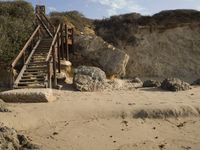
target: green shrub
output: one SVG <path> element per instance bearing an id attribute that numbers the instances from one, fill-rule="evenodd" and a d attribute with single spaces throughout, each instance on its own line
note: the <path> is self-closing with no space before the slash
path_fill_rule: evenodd
<path id="1" fill-rule="evenodd" d="M 51 22 L 56 26 L 60 23 L 65 23 L 72 24 L 75 28 L 75 30 L 79 32 L 83 32 L 85 27 L 91 27 L 89 28 L 93 27 L 93 25 L 92 20 L 91 20 L 87 18 L 81 13 L 77 11 L 69 11 L 65 12 L 53 12 L 50 14 Z"/>
<path id="2" fill-rule="evenodd" d="M 24 45 L 26 41 L 30 36 L 30 33 L 32 33 L 34 26 L 33 24 L 34 20 L 34 10 L 31 4 L 28 3 L 24 1 L 1 1 L 0 4 L 0 55 L 0 63 L 9 64 L 16 56 Z"/>

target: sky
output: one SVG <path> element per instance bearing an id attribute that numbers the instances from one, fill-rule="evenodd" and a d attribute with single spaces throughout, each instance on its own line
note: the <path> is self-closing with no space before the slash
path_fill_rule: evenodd
<path id="1" fill-rule="evenodd" d="M 37 4 L 43 4 L 45 5 L 47 9 L 47 13 L 48 13 L 52 11 L 66 11 L 77 10 L 85 15 L 86 17 L 94 19 L 98 19 L 107 18 L 113 15 L 123 14 L 128 13 L 135 12 L 140 13 L 144 15 L 151 15 L 159 12 L 163 10 L 176 9 L 193 9 L 200 10 L 200 0 L 26 0 L 34 5 Z"/>

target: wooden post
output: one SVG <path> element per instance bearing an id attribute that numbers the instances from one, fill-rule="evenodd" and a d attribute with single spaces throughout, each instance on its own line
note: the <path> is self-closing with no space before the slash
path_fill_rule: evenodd
<path id="1" fill-rule="evenodd" d="M 61 52 L 62 60 L 64 60 L 64 53 L 63 40 L 63 24 L 61 24 Z"/>
<path id="2" fill-rule="evenodd" d="M 61 73 L 61 69 L 60 60 L 61 60 L 60 55 L 60 36 L 59 38 L 60 34 L 58 32 L 57 41 L 57 48 L 58 62 L 58 72 Z"/>
<path id="3" fill-rule="evenodd" d="M 48 68 L 48 88 L 52 88 L 51 75 L 51 61 L 49 61 L 47 62 Z"/>
<path id="4" fill-rule="evenodd" d="M 54 44 L 52 53 L 53 59 L 53 75 L 54 79 L 53 77 L 54 81 L 53 79 L 54 83 L 54 87 L 58 86 L 57 85 L 56 71 L 56 55 L 55 50 L 55 46 Z"/>
<path id="5" fill-rule="evenodd" d="M 74 28 L 72 28 L 72 40 L 71 38 L 72 42 L 71 48 L 74 55 L 75 52 L 74 51 Z"/>
<path id="6" fill-rule="evenodd" d="M 14 69 L 15 68 L 11 67 L 10 74 L 10 88 L 13 89 L 14 83 L 14 79 L 15 81 L 14 76 Z"/>
<path id="7" fill-rule="evenodd" d="M 25 50 L 23 53 L 23 66 L 26 62 L 25 57 Z"/>
<path id="8" fill-rule="evenodd" d="M 69 53 L 68 40 L 68 28 L 66 23 L 65 25 L 65 48 L 66 56 L 66 60 L 70 61 L 69 60 Z"/>

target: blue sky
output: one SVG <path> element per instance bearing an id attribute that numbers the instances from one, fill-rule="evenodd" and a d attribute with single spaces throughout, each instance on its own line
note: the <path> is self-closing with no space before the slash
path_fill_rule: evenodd
<path id="1" fill-rule="evenodd" d="M 64 11 L 77 10 L 84 14 L 86 17 L 93 18 L 101 18 L 108 17 L 112 15 L 123 14 L 125 13 L 136 12 L 140 13 L 144 15 L 150 15 L 158 12 L 162 10 L 177 9 L 195 9 L 200 10 L 200 0 L 27 0 L 27 1 L 32 3 L 34 6 L 36 3 L 45 4 L 47 8 L 47 12 L 54 11 Z"/>

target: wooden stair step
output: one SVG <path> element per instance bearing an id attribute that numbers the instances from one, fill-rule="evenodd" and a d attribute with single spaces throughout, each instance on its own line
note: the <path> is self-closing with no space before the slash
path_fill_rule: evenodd
<path id="1" fill-rule="evenodd" d="M 38 68 L 45 68 L 46 67 L 47 69 L 47 65 L 40 65 L 34 64 L 30 64 L 29 63 L 28 68 L 35 68 L 33 67 Z"/>
<path id="2" fill-rule="evenodd" d="M 26 82 L 38 82 L 45 81 L 45 79 L 43 78 L 39 79 L 22 79 L 21 78 L 20 83 L 23 82 L 23 83 Z"/>
<path id="3" fill-rule="evenodd" d="M 37 61 L 39 62 L 36 61 L 34 62 L 30 62 L 29 65 L 32 65 L 37 64 L 35 65 L 40 64 L 47 64 L 46 61 Z"/>
<path id="4" fill-rule="evenodd" d="M 40 82 L 39 81 L 35 82 L 19 82 L 18 85 L 44 85 L 44 82 Z"/>
<path id="5" fill-rule="evenodd" d="M 47 70 L 48 69 L 26 69 L 25 72 L 43 72 Z"/>
<path id="6" fill-rule="evenodd" d="M 25 77 L 26 76 L 45 76 L 47 74 L 43 72 L 24 72 L 23 76 Z"/>
<path id="7" fill-rule="evenodd" d="M 33 87 L 33 89 L 38 88 L 46 88 L 46 86 L 45 85 L 41 85 L 33 86 L 34 85 L 30 86 L 25 86 L 17 85 L 19 86 L 15 87 L 15 89 L 27 89 L 25 88 L 29 89 L 28 88 L 32 89 Z"/>
<path id="8" fill-rule="evenodd" d="M 27 69 L 47 69 L 47 65 L 43 66 L 33 65 L 28 65 Z"/>
<path id="9" fill-rule="evenodd" d="M 22 80 L 25 79 L 45 79 L 45 77 L 43 76 L 37 76 L 31 75 L 33 76 L 24 76 L 21 78 Z"/>

